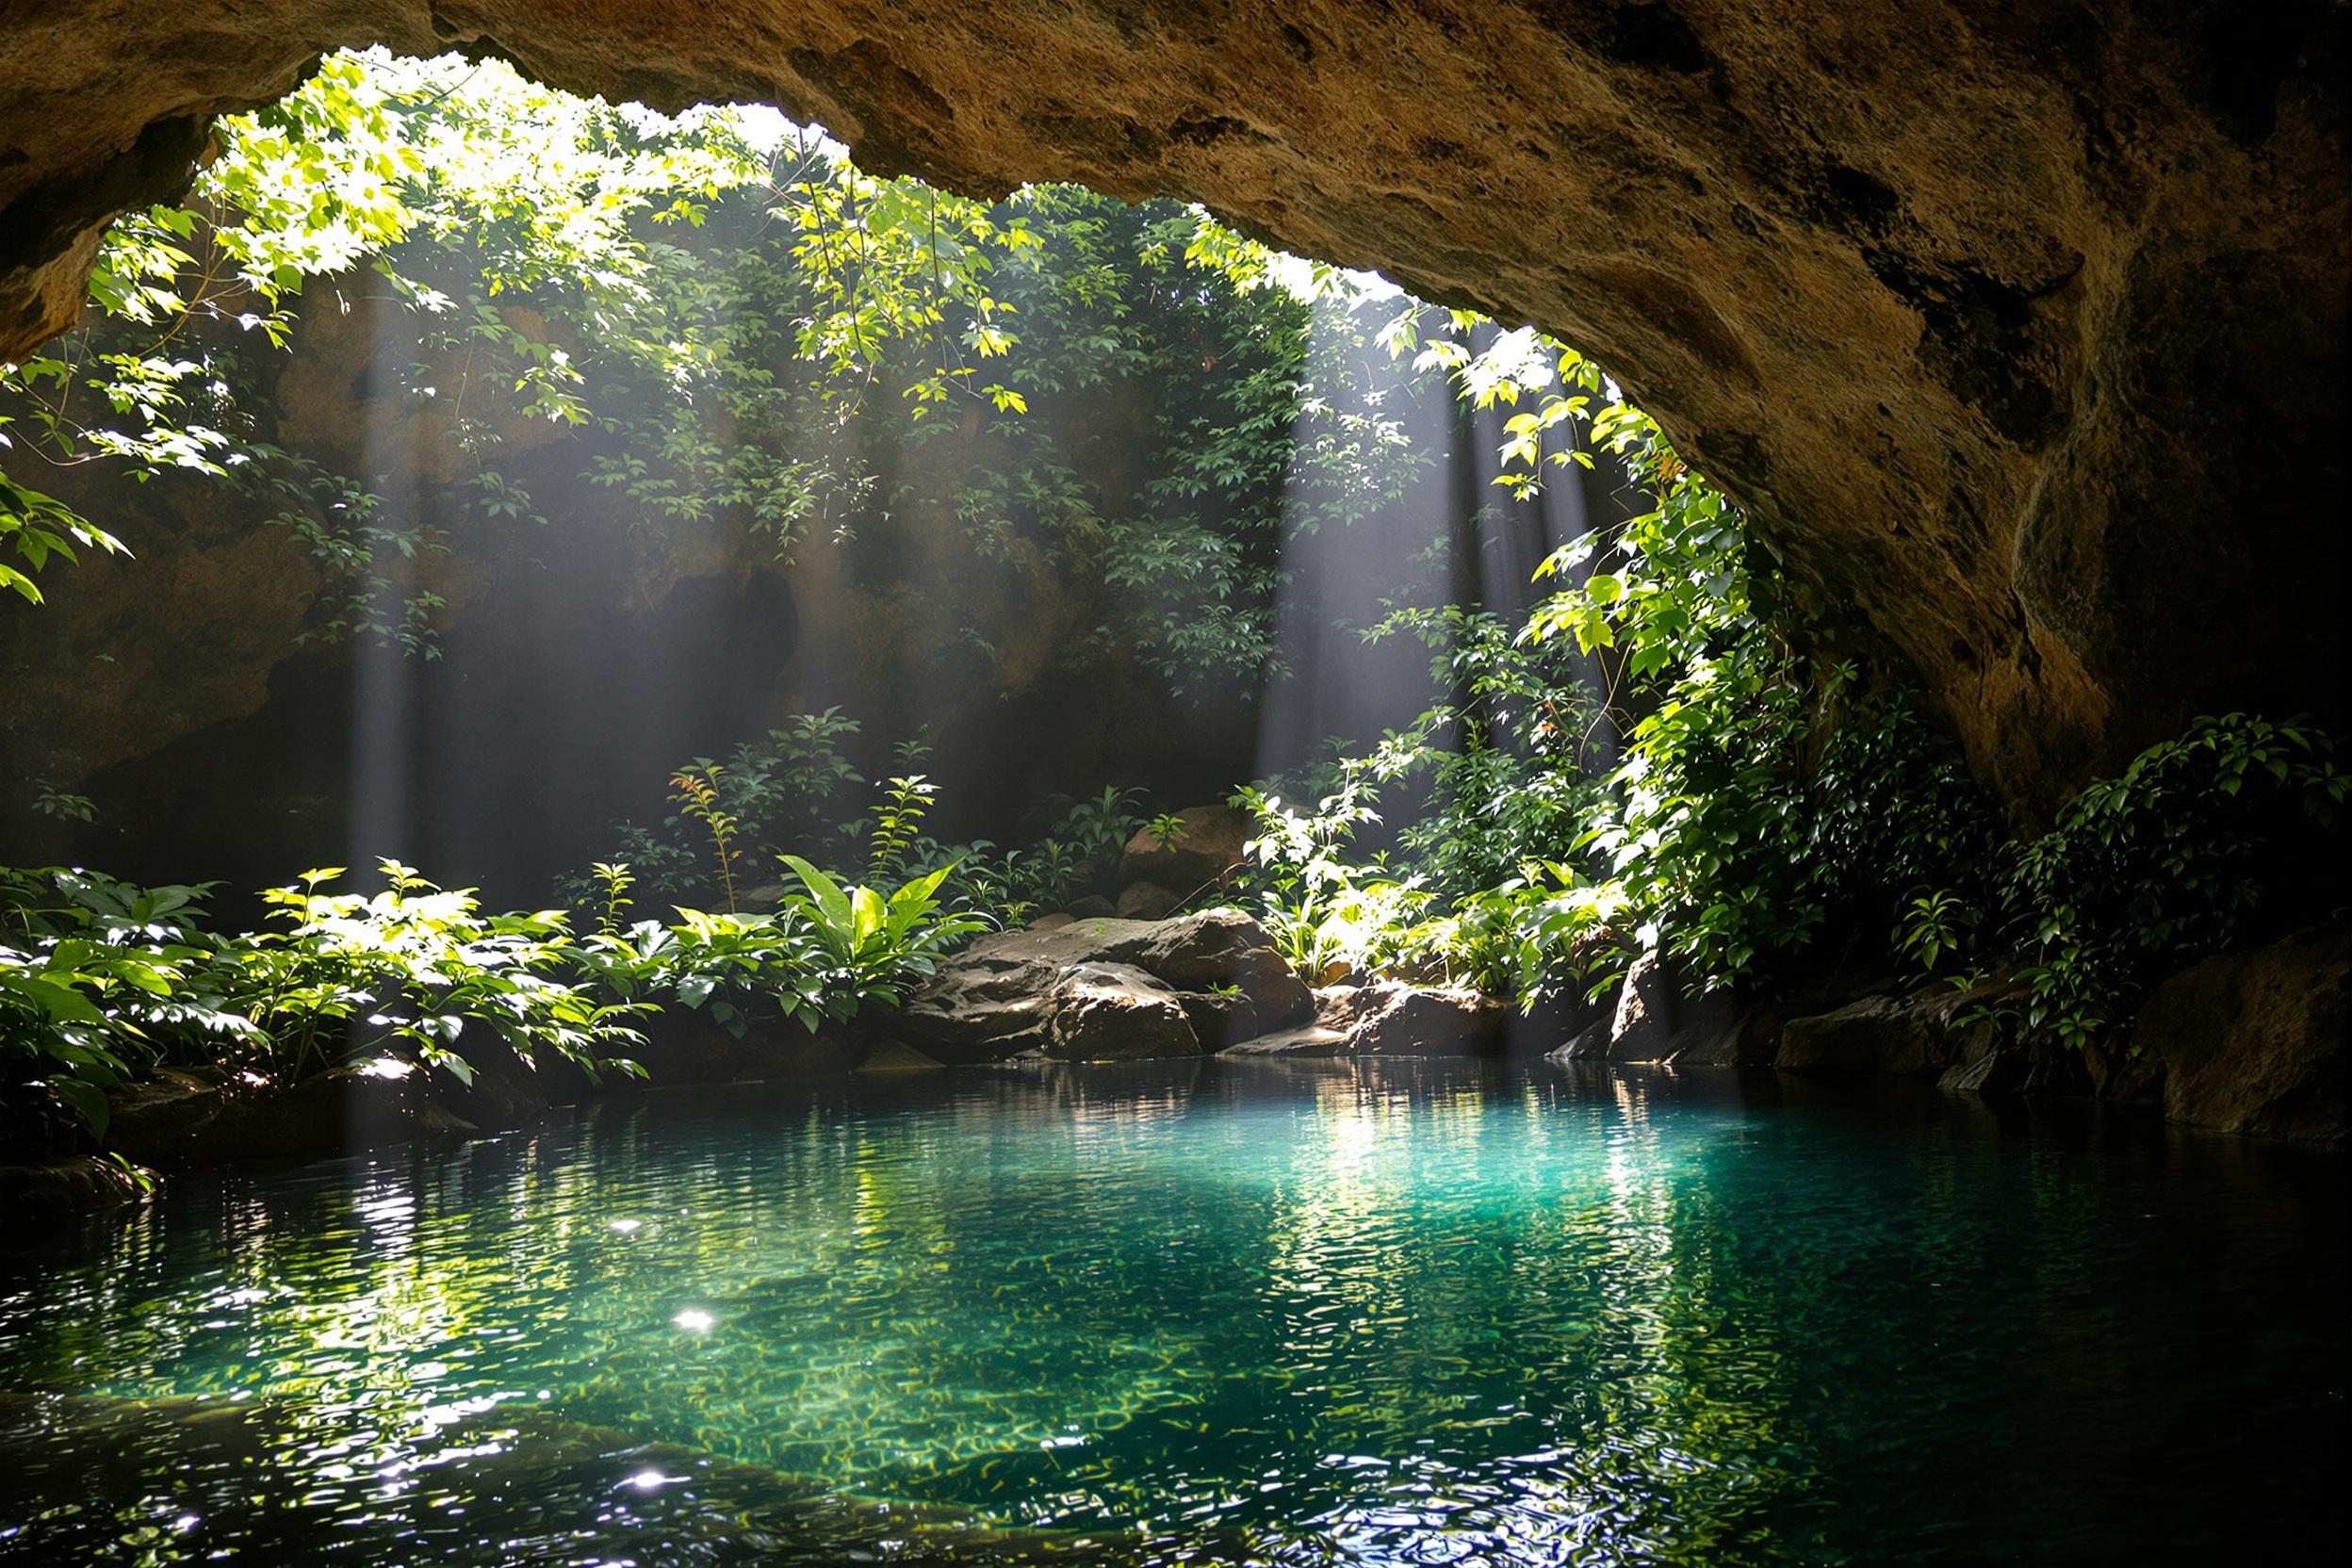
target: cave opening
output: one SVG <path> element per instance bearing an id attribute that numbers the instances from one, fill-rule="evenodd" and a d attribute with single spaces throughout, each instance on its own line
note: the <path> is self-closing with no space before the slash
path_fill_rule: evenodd
<path id="1" fill-rule="evenodd" d="M 2278 501 L 2334 486 L 2342 214 L 2310 194 L 2343 141 L 2325 71 L 2343 25 L 2299 9 L 2238 50 L 2208 25 L 1850 17 L 1771 58 L 1744 13 L 1650 1 L 1353 22 L 1111 7 L 908 24 L 715 6 L 696 38 L 657 16 L 455 6 L 302 34 L 368 47 L 224 63 L 224 31 L 102 156 L 41 125 L 0 168 L 0 319 L 20 340 L 0 393 L 0 1193 L 21 1197 L 0 1260 L 0 1561 L 259 1556 L 728 1561 L 2049 1560 L 2340 1544 L 2348 989 L 2332 535 Z M 1070 85 L 958 67 L 1043 36 L 1069 45 Z M 2180 584 L 2192 559 L 2208 602 L 2275 579 L 2267 612 L 2210 631 Z M 2200 168 L 2260 197 L 2209 221 Z M 2257 502 L 2226 542 L 2198 520 Z"/>

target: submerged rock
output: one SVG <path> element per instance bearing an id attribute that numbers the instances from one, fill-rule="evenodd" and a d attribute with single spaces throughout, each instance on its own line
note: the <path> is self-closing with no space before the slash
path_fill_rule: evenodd
<path id="1" fill-rule="evenodd" d="M 2304 931 L 2256 952 L 2209 958 L 2164 982 L 2141 1008 L 2125 1047 L 2092 1059 L 2101 1093 L 2111 1098 L 2157 1102 L 2173 1120 L 2234 1132 L 2339 1143 L 2352 1139 L 2352 1115 L 2347 1114 L 2347 1059 L 2352 1041 L 2352 927 L 2339 925 Z"/>

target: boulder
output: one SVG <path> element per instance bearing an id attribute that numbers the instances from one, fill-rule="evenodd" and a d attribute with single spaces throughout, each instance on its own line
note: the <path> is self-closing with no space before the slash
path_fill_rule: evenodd
<path id="1" fill-rule="evenodd" d="M 1130 965 L 1088 962 L 1070 967 L 1057 978 L 1050 997 L 1049 1040 L 1043 1054 L 1055 1059 L 1081 1061 L 1134 1060 L 1197 1054 L 1201 1047 L 1183 1003 L 1174 989 L 1146 972 Z"/>
<path id="2" fill-rule="evenodd" d="M 1095 923 L 1104 957 L 1134 964 L 1183 989 L 1210 989 L 1230 984 L 1250 997 L 1262 1028 L 1282 1028 L 1304 1020 L 1314 1007 L 1314 994 L 1273 946 L 1271 937 L 1259 923 L 1239 911 L 1225 907 L 1156 923 L 1127 923 L 1124 931 L 1108 930 L 1120 923 Z"/>
<path id="3" fill-rule="evenodd" d="M 936 1070 L 946 1065 L 937 1059 L 903 1044 L 892 1041 L 878 1045 L 856 1069 L 856 1072 L 872 1074 Z"/>
<path id="4" fill-rule="evenodd" d="M 1120 860 L 1120 875 L 1128 881 L 1154 883 L 1184 894 L 1222 881 L 1229 872 L 1243 863 L 1245 844 L 1256 833 L 1253 820 L 1246 813 L 1227 806 L 1198 806 L 1173 813 L 1183 827 L 1165 843 L 1147 825 L 1128 841 Z"/>
<path id="5" fill-rule="evenodd" d="M 1167 992 L 1184 1033 L 1153 1022 L 1140 1034 L 1163 1052 L 1194 1054 L 1205 1039 L 1229 1040 L 1303 1021 L 1313 1009 L 1313 996 L 1273 947 L 1266 929 L 1237 911 L 1217 910 L 1160 922 L 1091 919 L 985 936 L 950 959 L 893 1020 L 893 1036 L 948 1064 L 996 1061 L 1025 1054 L 1065 1055 L 1070 1039 L 1095 1040 L 1096 1023 L 1058 1025 L 1059 1014 L 1070 1008 L 1100 1010 L 1111 1004 L 1104 997 L 1063 982 L 1080 968 L 1122 970 L 1152 983 L 1136 995 Z M 1123 1046 L 1111 1054 L 1130 1057 L 1138 1051 Z"/>
<path id="6" fill-rule="evenodd" d="M 1203 992 L 1190 991 L 1177 993 L 1202 1051 L 1216 1052 L 1256 1037 L 1261 1033 L 1254 1004 L 1237 988 Z"/>
<path id="7" fill-rule="evenodd" d="M 2101 1093 L 2113 1098 L 2155 1102 L 2175 1121 L 2237 1132 L 2341 1144 L 2352 1137 L 2352 1116 L 2347 1110 L 2347 1049 L 2352 1046 L 2352 925 L 2308 929 L 2256 952 L 2208 958 L 2161 985 L 2140 1010 L 2122 1050 L 2092 1058 Z"/>
<path id="8" fill-rule="evenodd" d="M 1072 901 L 1066 912 L 1074 920 L 1086 920 L 1116 917 L 1116 906 L 1111 900 L 1099 894 L 1087 894 Z"/>
<path id="9" fill-rule="evenodd" d="M 1993 1026 L 1991 1021 L 1972 1021 L 1959 995 L 1946 988 L 1903 994 L 1869 996 L 1824 1013 L 1788 1020 L 1772 1065 L 1784 1071 L 1937 1076 L 1982 1054 Z"/>
<path id="10" fill-rule="evenodd" d="M 1393 981 L 1378 981 L 1363 988 L 1364 998 L 1350 1036 L 1351 1054 L 1475 1056 L 1494 1054 L 1501 1046 L 1506 1008 L 1499 1001 L 1465 988 L 1409 985 Z"/>
<path id="11" fill-rule="evenodd" d="M 1123 919 L 1156 920 L 1170 914 L 1180 903 L 1180 896 L 1156 883 L 1145 881 L 1129 884 L 1121 892 L 1116 904 L 1117 917 Z"/>
<path id="12" fill-rule="evenodd" d="M 1788 1018 L 1778 1025 L 1778 1047 L 1770 1064 L 1785 1072 L 1873 1073 L 1936 1078 L 1945 1089 L 2086 1095 L 2092 1087 L 2080 1053 L 2024 1031 L 2018 1008 L 2022 987 L 2013 979 L 1999 977 L 1964 990 L 1938 984 L 1904 993 L 1870 995 L 1823 1012 Z"/>
<path id="13" fill-rule="evenodd" d="M 1609 1035 L 1607 1055 L 1610 1061 L 1658 1062 L 1671 1060 L 1695 1046 L 1712 1046 L 1738 1022 L 1738 1011 L 1729 991 L 1698 991 L 1685 981 L 1679 967 L 1650 952 L 1634 961 L 1620 990 Z"/>

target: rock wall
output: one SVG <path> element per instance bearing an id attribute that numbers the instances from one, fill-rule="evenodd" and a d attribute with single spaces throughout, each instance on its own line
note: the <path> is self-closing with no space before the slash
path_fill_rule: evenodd
<path id="1" fill-rule="evenodd" d="M 240 0 L 149 7 L 75 0 L 1 12 L 0 352 L 17 351 L 69 322 L 95 239 L 110 212 L 178 189 L 203 147 L 204 117 L 281 93 L 319 49 L 381 41 L 401 50 L 495 49 L 557 84 L 675 106 L 705 97 L 771 100 L 847 138 L 866 164 L 987 192 L 1027 179 L 1074 179 L 1120 195 L 1186 194 L 1297 251 L 1386 271 L 1416 291 L 1544 325 L 1599 356 L 1752 514 L 1792 573 L 1862 613 L 1917 663 L 1961 733 L 1978 775 L 2025 817 L 2202 709 L 2314 707 L 2340 715 L 2343 445 L 2346 408 L 2346 10 L 2320 0 L 2093 0 L 2052 6 L 1825 0 L 1763 8 L 1728 0 L 1491 0 L 1476 7 L 1037 0 Z"/>

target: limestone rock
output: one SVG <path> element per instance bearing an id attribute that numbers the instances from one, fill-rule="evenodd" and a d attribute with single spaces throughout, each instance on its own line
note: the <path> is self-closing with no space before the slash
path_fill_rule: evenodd
<path id="1" fill-rule="evenodd" d="M 2173 1120 L 2235 1132 L 2341 1143 L 2352 1136 L 2352 926 L 2309 929 L 2254 953 L 2209 958 L 2167 981 L 2144 1004 L 2134 1022 L 2126 1054 L 2098 1063 L 2101 1091 L 2113 1098 L 2156 1101 Z"/>
<path id="2" fill-rule="evenodd" d="M 1653 952 L 1637 958 L 1625 974 L 1610 1026 L 1607 1053 L 1609 1060 L 1634 1062 L 1664 1062 L 1695 1046 L 1708 1045 L 1731 1030 L 1737 1021 L 1737 1009 L 1729 994 L 1719 990 L 1694 993 L 1673 964 Z"/>
<path id="3" fill-rule="evenodd" d="M 1935 988 L 1910 994 L 1869 996 L 1825 1013 L 1789 1019 L 1784 1026 L 1773 1066 L 1784 1071 L 1870 1073 L 1938 1077 L 1955 1065 L 1975 1059 L 1990 1040 L 1993 1023 L 1962 1021 L 1970 1009 L 1949 988 Z"/>
<path id="4" fill-rule="evenodd" d="M 855 1070 L 860 1073 L 874 1074 L 938 1070 L 945 1065 L 935 1058 L 898 1042 L 885 1042 L 870 1053 Z"/>
<path id="5" fill-rule="evenodd" d="M 1201 989 L 1233 985 L 1250 999 L 1262 1028 L 1283 1028 L 1305 1018 L 1315 1004 L 1312 991 L 1273 946 L 1271 936 L 1253 918 L 1229 908 L 1208 910 L 1173 920 L 1154 923 L 1094 923 L 1100 928 L 1124 923 L 1127 929 L 1101 937 L 1104 956 L 1117 961 L 1133 963 L 1179 988 Z"/>
<path id="6" fill-rule="evenodd" d="M 1174 990 L 1150 973 L 1127 964 L 1083 963 L 1064 971 L 1051 992 L 1049 1039 L 1044 1054 L 1062 1060 L 1108 1061 L 1180 1056 L 1197 1054 L 1201 1049 L 1184 1006 Z"/>
<path id="7" fill-rule="evenodd" d="M 1998 977 L 1964 991 L 1937 984 L 1905 993 L 1870 995 L 1821 1013 L 1789 1017 L 1780 1023 L 1772 1066 L 1790 1072 L 1874 1073 L 1936 1078 L 1945 1089 L 2077 1095 L 2089 1094 L 2093 1087 L 2081 1053 L 2024 1031 L 2018 1010 L 2022 988 L 2012 979 Z"/>
<path id="8" fill-rule="evenodd" d="M 1245 844 L 1254 833 L 1254 823 L 1248 814 L 1227 806 L 1187 807 L 1175 814 L 1183 828 L 1164 844 L 1148 826 L 1137 831 L 1125 845 L 1119 867 L 1121 876 L 1129 881 L 1157 884 L 1180 894 L 1222 881 L 1228 872 L 1243 863 Z"/>
<path id="9" fill-rule="evenodd" d="M 2115 0 L 2004 8 L 1690 0 L 1581 6 L 1495 0 L 1472 8 L 1140 7 L 1119 0 L 954 0 L 916 10 L 869 0 L 580 6 L 547 0 L 198 0 L 159 7 L 66 0 L 10 8 L 1 24 L 0 359 L 69 326 L 106 217 L 186 188 L 213 115 L 274 99 L 321 49 L 380 42 L 415 54 L 488 46 L 558 85 L 677 108 L 699 100 L 759 99 L 829 127 L 875 172 L 919 172 L 970 192 L 1074 179 L 1124 197 L 1185 194 L 1302 253 L 1381 270 L 1420 294 L 1544 325 L 1597 358 L 1740 503 L 1790 574 L 1867 619 L 1907 655 L 1957 728 L 1976 774 L 2026 814 L 2200 710 L 2343 709 L 2342 530 L 2301 498 L 2344 490 L 2347 303 L 2346 8 Z M 2213 617 L 2211 604 L 2260 601 L 2262 617 Z M 2212 547 L 2213 518 L 2231 518 L 2230 549 Z"/>

